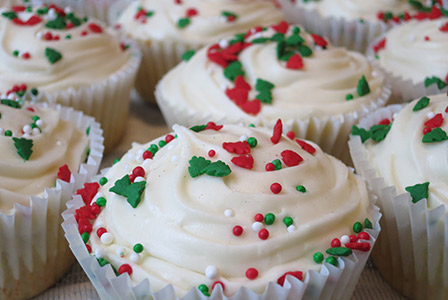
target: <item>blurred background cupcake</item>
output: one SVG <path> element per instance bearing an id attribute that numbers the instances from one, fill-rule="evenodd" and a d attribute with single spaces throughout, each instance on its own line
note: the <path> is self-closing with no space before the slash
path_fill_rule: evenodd
<path id="1" fill-rule="evenodd" d="M 2 47 L 2 54 L 0 58 L 0 91 L 5 95 L 11 86 L 25 84 L 35 95 L 39 94 L 42 100 L 70 106 L 96 118 L 103 128 L 106 148 L 110 148 L 118 142 L 124 132 L 127 118 L 130 93 L 140 60 L 140 55 L 137 48 L 125 42 L 112 30 L 99 21 L 74 14 L 70 8 L 62 8 L 54 5 L 32 6 L 27 4 L 22 6 L 4 7 L 0 19 Z"/>
<path id="2" fill-rule="evenodd" d="M 176 1 L 140 0 L 131 2 L 125 1 L 119 2 L 111 8 L 110 17 L 110 22 L 122 29 L 123 33 L 137 41 L 143 53 L 143 58 L 136 82 L 137 91 L 147 101 L 154 101 L 154 88 L 159 79 L 180 61 L 182 55 L 188 50 L 195 50 L 234 33 L 244 31 L 258 25 L 268 25 L 276 23 L 284 19 L 282 12 L 269 0 L 226 0 L 222 1 L 188 0 Z"/>
<path id="3" fill-rule="evenodd" d="M 381 222 L 382 233 L 373 252 L 374 261 L 384 278 L 396 289 L 410 299 L 448 299 L 448 237 L 447 233 L 448 219 L 447 211 L 448 197 L 448 189 L 446 185 L 448 178 L 448 169 L 447 162 L 448 124 L 445 120 L 448 116 L 448 96 L 442 94 L 418 99 L 406 105 L 394 105 L 380 109 L 364 119 L 354 128 L 350 143 L 350 151 L 358 174 L 365 177 L 369 186 L 378 197 L 378 204 L 383 215 Z"/>
<path id="4" fill-rule="evenodd" d="M 103 149 L 100 125 L 92 118 L 70 108 L 55 106 L 50 107 L 45 103 L 37 104 L 6 99 L 1 99 L 0 104 L 0 148 L 2 153 L 0 162 L 0 298 L 12 300 L 19 299 L 27 299 L 43 291 L 57 281 L 68 270 L 74 259 L 63 236 L 61 212 L 65 209 L 65 204 L 71 197 L 74 190 L 90 179 L 98 170 L 102 157 Z"/>

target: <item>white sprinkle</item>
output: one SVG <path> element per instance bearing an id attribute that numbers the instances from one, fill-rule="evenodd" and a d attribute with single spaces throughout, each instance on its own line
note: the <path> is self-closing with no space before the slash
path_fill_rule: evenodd
<path id="1" fill-rule="evenodd" d="M 138 263 L 140 259 L 140 255 L 139 254 L 134 252 L 134 254 L 133 252 L 130 256 L 130 260 L 135 263 Z"/>
<path id="2" fill-rule="evenodd" d="M 57 146 L 61 146 L 62 144 L 62 143 L 59 139 L 56 143 Z"/>
<path id="3" fill-rule="evenodd" d="M 33 128 L 32 133 L 33 135 L 37 135 L 40 134 L 40 130 L 37 128 Z"/>
<path id="4" fill-rule="evenodd" d="M 240 135 L 239 141 L 241 141 L 242 142 L 247 140 L 248 138 L 248 136 L 246 135 L 242 135 L 241 137 Z"/>
<path id="5" fill-rule="evenodd" d="M 223 39 L 219 41 L 219 45 L 221 49 L 227 48 L 229 46 L 229 42 L 225 39 Z"/>
<path id="6" fill-rule="evenodd" d="M 291 225 L 287 227 L 287 231 L 290 232 L 290 233 L 295 231 L 296 229 L 295 225 Z"/>
<path id="7" fill-rule="evenodd" d="M 427 115 L 428 118 L 430 119 L 434 118 L 435 114 L 434 112 L 429 112 Z"/>
<path id="8" fill-rule="evenodd" d="M 340 240 L 342 244 L 346 244 L 350 242 L 350 240 L 349 236 L 345 235 L 344 235 L 342 236 L 341 236 Z"/>
<path id="9" fill-rule="evenodd" d="M 227 217 L 233 217 L 234 215 L 234 211 L 231 209 L 227 209 L 224 211 L 224 215 Z"/>
<path id="10" fill-rule="evenodd" d="M 140 176 L 139 176 L 135 178 L 134 181 L 135 182 L 144 182 L 145 180 L 145 178 Z"/>
<path id="11" fill-rule="evenodd" d="M 14 93 L 10 93 L 8 96 L 9 101 L 10 100 L 14 100 L 15 102 L 16 98 L 16 95 Z"/>
<path id="12" fill-rule="evenodd" d="M 40 119 L 36 121 L 36 125 L 39 127 L 43 127 L 44 125 L 44 123 L 42 119 Z"/>
<path id="13" fill-rule="evenodd" d="M 146 149 L 139 149 L 137 152 L 137 157 L 142 157 L 145 150 Z"/>
<path id="14" fill-rule="evenodd" d="M 125 253 L 126 250 L 122 247 L 120 247 L 116 249 L 116 254 L 121 257 L 124 257 Z"/>
<path id="15" fill-rule="evenodd" d="M 413 43 L 415 40 L 415 36 L 414 35 L 410 35 L 409 38 L 409 42 Z"/>
<path id="16" fill-rule="evenodd" d="M 258 232 L 264 227 L 263 223 L 259 222 L 254 222 L 252 225 L 252 227 L 253 231 Z"/>
<path id="17" fill-rule="evenodd" d="M 39 31 L 38 33 L 37 31 L 36 37 L 37 39 L 42 40 L 44 35 L 43 32 Z"/>
<path id="18" fill-rule="evenodd" d="M 99 258 L 103 258 L 104 256 L 104 252 L 101 248 L 97 248 L 94 253 L 95 257 Z"/>
<path id="19" fill-rule="evenodd" d="M 71 7 L 65 7 L 64 10 L 65 13 L 68 14 L 72 12 L 72 11 Z"/>
<path id="20" fill-rule="evenodd" d="M 114 238 L 112 234 L 108 232 L 102 234 L 100 239 L 103 244 L 108 245 L 112 243 Z"/>
<path id="21" fill-rule="evenodd" d="M 29 125 L 24 125 L 22 129 L 24 133 L 29 134 L 32 130 L 31 126 Z"/>
<path id="22" fill-rule="evenodd" d="M 28 133 L 24 133 L 22 137 L 28 139 L 31 137 Z"/>
<path id="23" fill-rule="evenodd" d="M 179 156 L 177 155 L 173 155 L 171 158 L 172 163 L 177 164 L 179 163 Z"/>
<path id="24" fill-rule="evenodd" d="M 219 271 L 217 267 L 212 265 L 208 266 L 207 265 L 205 272 L 205 276 L 209 279 L 213 279 L 217 277 L 219 273 Z"/>

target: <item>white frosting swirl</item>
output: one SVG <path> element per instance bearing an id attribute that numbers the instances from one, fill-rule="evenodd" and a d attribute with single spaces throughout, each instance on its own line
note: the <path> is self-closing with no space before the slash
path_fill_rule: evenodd
<path id="1" fill-rule="evenodd" d="M 371 164 L 380 176 L 384 178 L 387 184 L 395 186 L 399 192 L 404 192 L 407 186 L 429 182 L 429 192 L 428 207 L 433 208 L 443 204 L 448 206 L 448 189 L 446 183 L 448 179 L 448 141 L 429 143 L 422 143 L 424 123 L 429 120 L 428 113 L 431 118 L 435 114 L 441 113 L 444 119 L 441 128 L 448 133 L 448 114 L 446 110 L 448 106 L 448 98 L 445 94 L 436 96 L 430 96 L 430 104 L 425 108 L 414 112 L 413 108 L 418 100 L 413 101 L 402 109 L 393 120 L 393 124 L 389 132 L 384 140 L 377 143 L 373 141 L 369 140 L 364 144 L 368 151 L 369 160 Z"/>
<path id="2" fill-rule="evenodd" d="M 37 7 L 34 7 L 34 14 L 26 12 L 17 12 L 18 18 L 25 22 L 33 15 L 41 18 L 42 22 L 32 26 L 19 26 L 4 16 L 0 16 L 0 91 L 5 92 L 16 84 L 25 83 L 29 86 L 49 92 L 57 91 L 71 87 L 76 88 L 90 85 L 104 80 L 122 68 L 129 59 L 129 54 L 121 49 L 120 41 L 115 33 L 96 20 L 89 20 L 76 27 L 69 29 L 52 29 L 45 26 L 48 21 L 56 15 L 55 13 L 40 15 L 36 13 Z M 52 65 L 45 55 L 46 48 L 51 48 L 59 52 L 63 57 Z M 102 32 L 95 32 L 89 27 L 92 23 L 102 27 Z M 51 33 L 52 37 L 58 36 L 58 40 L 48 40 L 44 38 L 46 33 Z M 30 56 L 27 60 L 21 56 L 27 52 Z M 18 56 L 12 55 L 16 50 L 20 51 Z M 11 10 L 4 8 L 3 12 Z"/>
<path id="3" fill-rule="evenodd" d="M 385 47 L 378 52 L 380 66 L 386 70 L 396 76 L 400 76 L 405 80 L 410 79 L 416 84 L 424 81 L 425 78 L 435 76 L 444 80 L 448 72 L 448 58 L 446 54 L 448 47 L 448 32 L 442 32 L 439 28 L 444 24 L 448 22 L 448 18 L 444 18 L 437 20 L 430 20 L 418 21 L 414 20 L 393 28 L 385 34 L 386 42 Z"/>
<path id="4" fill-rule="evenodd" d="M 270 140 L 271 132 L 265 129 L 239 127 L 235 125 L 226 125 L 219 131 L 207 130 L 197 133 L 175 124 L 174 128 L 177 138 L 158 151 L 153 160 L 145 160 L 143 165 L 135 160 L 152 144 L 136 145 L 104 175 L 109 182 L 99 189 L 99 194 L 107 198 L 107 204 L 93 225 L 94 231 L 103 226 L 113 237 L 113 242 L 109 245 L 110 239 L 102 243 L 95 232 L 90 235 L 90 242 L 94 253 L 108 260 L 118 268 L 123 263 L 131 264 L 133 271 L 131 278 L 136 284 L 145 278 L 149 278 L 152 289 L 156 292 L 171 283 L 179 296 L 183 296 L 188 290 L 201 284 L 211 285 L 216 279 L 225 283 L 225 293 L 232 296 L 242 285 L 261 293 L 269 281 L 275 281 L 287 271 L 318 269 L 322 266 L 314 263 L 312 257 L 316 251 L 324 252 L 329 246 L 332 239 L 350 233 L 354 222 L 364 220 L 368 215 L 369 200 L 364 182 L 338 160 L 323 153 L 314 143 L 317 152 L 313 155 L 305 151 L 294 141 L 283 136 L 278 144 L 274 145 Z M 127 203 L 126 199 L 109 191 L 116 181 L 140 164 L 146 172 L 146 187 L 140 204 L 134 209 Z M 222 178 L 202 175 L 193 179 L 188 172 L 189 160 L 194 156 L 201 156 L 212 161 L 221 160 L 231 168 L 231 174 Z M 255 166 L 250 170 L 236 166 L 230 159 L 239 155 L 231 154 L 223 149 L 223 142 L 235 142 L 248 137 L 255 137 L 259 144 L 251 150 Z M 284 162 L 281 170 L 266 172 L 265 165 L 275 159 L 281 158 L 280 153 L 285 150 L 293 150 L 305 160 L 298 165 L 288 168 Z M 269 230 L 269 239 L 261 240 L 252 228 L 256 213 L 272 213 L 277 217 L 273 225 L 260 225 Z M 145 248 L 138 263 L 132 262 L 132 247 L 140 242 Z M 254 280 L 247 279 L 244 274 L 248 268 L 256 268 L 260 275 Z M 295 229 L 288 230 L 282 221 L 285 216 L 293 217 Z M 278 194 L 271 193 L 270 186 L 275 182 L 282 184 L 282 191 Z M 240 237 L 232 235 L 232 228 L 238 224 L 245 230 Z M 304 194 L 295 189 L 298 184 L 307 188 Z M 217 272 L 219 274 L 212 280 L 205 276 Z M 207 153 L 212 149 L 216 151 L 216 155 L 210 158 Z M 116 252 L 125 253 L 121 258 Z"/>
<path id="5" fill-rule="evenodd" d="M 59 168 L 66 163 L 71 171 L 77 171 L 85 156 L 88 144 L 88 139 L 86 135 L 78 130 L 74 124 L 61 119 L 58 111 L 48 108 L 42 108 L 26 103 L 21 110 L 4 105 L 0 105 L 0 126 L 1 130 L 0 139 L 0 212 L 7 213 L 13 208 L 14 203 L 29 205 L 29 196 L 43 194 L 45 188 L 50 188 L 55 185 Z M 19 155 L 11 137 L 31 139 L 33 141 L 32 154 L 26 161 Z M 34 123 L 32 116 L 38 116 L 40 120 L 39 125 L 42 132 L 29 133 L 27 137 L 22 132 L 24 126 Z M 5 131 L 12 131 L 13 136 L 6 136 Z M 29 107 L 33 108 L 34 112 L 27 109 Z"/>
<path id="6" fill-rule="evenodd" d="M 362 54 L 327 45 L 327 50 L 316 47 L 311 36 L 302 29 L 301 36 L 313 51 L 311 56 L 302 58 L 303 62 L 303 68 L 299 70 L 288 69 L 284 62 L 277 58 L 275 42 L 268 42 L 264 44 L 253 44 L 242 51 L 239 58 L 245 72 L 245 79 L 253 87 L 249 97 L 249 101 L 256 97 L 255 85 L 258 78 L 269 81 L 275 85 L 272 91 L 272 104 L 263 104 L 260 113 L 256 116 L 246 113 L 225 95 L 225 88 L 233 87 L 232 82 L 225 77 L 222 68 L 207 58 L 207 47 L 200 50 L 187 62 L 182 63 L 168 73 L 160 82 L 157 90 L 163 100 L 168 102 L 171 107 L 175 107 L 183 110 L 196 112 L 202 115 L 212 115 L 215 120 L 224 119 L 233 122 L 243 119 L 249 122 L 255 122 L 260 119 L 272 124 L 279 117 L 286 121 L 293 119 L 306 119 L 312 117 L 322 118 L 330 116 L 340 115 L 358 110 L 379 98 L 383 84 L 383 75 L 375 71 Z M 369 84 L 371 92 L 363 96 L 357 96 L 357 84 L 364 74 Z M 272 37 L 273 29 L 269 29 L 260 35 Z M 355 98 L 350 101 L 345 100 L 348 94 L 352 94 Z"/>
<path id="7" fill-rule="evenodd" d="M 237 32 L 244 31 L 258 25 L 268 25 L 277 23 L 285 18 L 280 9 L 275 6 L 271 0 L 183 0 L 180 5 L 173 0 L 164 1 L 156 0 L 138 0 L 130 4 L 124 11 L 118 20 L 125 32 L 134 38 L 141 41 L 152 40 L 160 40 L 177 41 L 195 45 L 199 47 Z M 197 15 L 190 17 L 191 21 L 189 25 L 184 28 L 179 28 L 177 25 L 179 19 L 186 17 L 187 10 L 192 8 L 197 10 Z M 147 18 L 145 23 L 140 22 L 135 16 L 139 6 L 154 13 L 151 17 Z M 220 14 L 224 11 L 235 13 L 238 17 L 233 21 L 228 21 Z"/>

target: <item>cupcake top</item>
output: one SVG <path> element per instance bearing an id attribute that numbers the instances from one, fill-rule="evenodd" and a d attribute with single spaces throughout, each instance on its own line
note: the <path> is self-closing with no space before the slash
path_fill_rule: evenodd
<path id="1" fill-rule="evenodd" d="M 188 43 L 199 47 L 237 32 L 246 30 L 257 25 L 265 24 L 267 25 L 276 23 L 284 19 L 280 9 L 275 6 L 273 1 L 267 0 L 168 0 L 164 1 L 154 0 L 139 0 L 131 3 L 123 12 L 118 21 L 124 31 L 137 40 L 152 40 Z"/>
<path id="2" fill-rule="evenodd" d="M 180 64 L 166 75 L 160 82 L 157 91 L 163 100 L 168 102 L 171 107 L 200 114 L 210 114 L 217 120 L 223 119 L 232 122 L 242 120 L 250 122 L 274 123 L 279 116 L 286 121 L 292 119 L 321 118 L 349 113 L 359 110 L 377 100 L 380 96 L 384 80 L 383 75 L 376 72 L 362 54 L 334 47 L 319 35 L 306 33 L 302 28 L 282 22 L 276 25 L 266 28 L 257 27 L 247 33 L 239 34 L 232 38 L 222 40 L 217 44 L 205 47 L 192 56 L 192 52 L 188 52 L 183 56 L 187 61 Z"/>
<path id="3" fill-rule="evenodd" d="M 368 153 L 368 159 L 380 177 L 384 178 L 387 184 L 395 186 L 398 192 L 409 191 L 414 203 L 424 198 L 428 198 L 428 208 L 434 208 L 440 205 L 448 205 L 448 189 L 446 183 L 448 179 L 448 121 L 448 97 L 444 95 L 436 95 L 415 100 L 406 106 L 391 120 L 385 119 L 370 128 L 361 129 L 355 128 L 354 134 L 360 134 Z"/>
<path id="4" fill-rule="evenodd" d="M 2 54 L 0 58 L 0 92 L 6 92 L 8 88 L 16 84 L 25 83 L 29 86 L 49 92 L 53 92 L 71 87 L 76 88 L 100 82 L 119 70 L 126 64 L 130 57 L 129 53 L 125 50 L 127 46 L 122 43 L 113 30 L 106 27 L 98 21 L 80 17 L 71 12 L 70 8 L 63 9 L 54 5 L 36 7 L 28 6 L 15 6 L 11 8 L 3 8 L 0 18 L 0 34 Z"/>
<path id="5" fill-rule="evenodd" d="M 448 73 L 448 58 L 445 51 L 448 47 L 448 18 L 441 18 L 434 20 L 413 20 L 401 25 L 395 27 L 386 33 L 385 37 L 373 46 L 373 50 L 376 52 L 379 64 L 387 71 L 406 80 L 411 80 L 415 84 L 425 82 L 426 87 L 432 84 L 439 84 L 439 88 L 443 88 L 441 81 L 446 84 L 446 77 Z"/>
<path id="6" fill-rule="evenodd" d="M 23 104 L 19 101 L 7 99 L 0 99 L 0 106 L 0 166 L 0 212 L 7 213 L 12 209 L 15 203 L 29 205 L 29 196 L 43 194 L 45 188 L 54 187 L 57 178 L 70 182 L 70 171 L 78 171 L 80 165 L 86 157 L 88 142 L 88 136 L 76 128 L 75 124 L 63 119 L 59 111 L 27 102 Z"/>
<path id="7" fill-rule="evenodd" d="M 332 255 L 350 255 L 355 246 L 365 252 L 370 248 L 368 243 L 358 242 L 355 235 L 351 241 L 348 235 L 362 230 L 364 224 L 371 229 L 369 201 L 365 183 L 338 160 L 324 153 L 313 143 L 296 139 L 290 134 L 282 136 L 282 124 L 279 119 L 274 130 L 230 125 L 218 125 L 214 123 L 186 128 L 175 124 L 173 133 L 144 145 L 134 144 L 132 149 L 99 180 L 100 185 L 93 183 L 79 191 L 87 205 L 77 211 L 78 224 L 89 224 L 89 212 L 94 211 L 98 216 L 91 225 L 78 227 L 84 240 L 101 265 L 112 263 L 118 274 L 129 272 L 132 282 L 137 283 L 146 278 L 150 280 L 152 290 L 156 292 L 169 284 L 173 285 L 178 296 L 184 296 L 191 288 L 198 287 L 205 294 L 211 293 L 212 286 L 219 284 L 224 287 L 226 295 L 233 295 L 242 285 L 261 294 L 271 280 L 282 285 L 287 272 L 301 281 L 306 271 L 320 269 L 323 260 L 337 265 L 337 260 Z"/>

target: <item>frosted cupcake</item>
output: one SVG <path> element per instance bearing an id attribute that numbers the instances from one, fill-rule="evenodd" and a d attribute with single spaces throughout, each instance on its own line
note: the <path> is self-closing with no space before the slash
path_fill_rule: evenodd
<path id="1" fill-rule="evenodd" d="M 0 20 L 2 51 L 0 70 L 0 92 L 5 94 L 11 86 L 25 84 L 37 93 L 46 101 L 70 106 L 96 118 L 102 124 L 107 148 L 117 143 L 123 134 L 128 114 L 128 107 L 130 90 L 133 84 L 139 61 L 139 55 L 137 50 L 122 42 L 115 32 L 97 21 L 80 17 L 66 9 L 52 5 L 43 7 L 15 6 L 11 8 L 4 8 Z"/>
<path id="2" fill-rule="evenodd" d="M 117 163 L 104 173 L 96 186 L 86 186 L 83 197 L 70 202 L 75 206 L 63 214 L 67 220 L 64 225 L 72 248 L 102 297 L 111 297 L 112 293 L 124 300 L 132 288 L 136 294 L 149 297 L 155 294 L 172 299 L 196 299 L 209 295 L 222 299 L 222 295 L 236 299 L 254 299 L 257 294 L 263 294 L 262 299 L 318 298 L 323 292 L 331 298 L 349 299 L 379 230 L 376 226 L 379 215 L 374 208 L 363 181 L 338 160 L 322 152 L 316 144 L 304 140 L 292 139 L 282 134 L 282 124 L 279 119 L 274 130 L 209 123 L 189 128 L 174 125 L 174 132 L 144 145 L 136 145 Z M 102 209 L 97 216 L 83 217 L 83 212 L 97 205 Z M 105 274 L 111 265 L 119 276 L 118 280 Z M 86 230 L 81 230 L 75 219 L 91 226 Z M 122 281 L 124 285 L 118 287 L 114 282 Z M 99 266 L 109 265 L 105 271 Z M 106 288 L 111 284 L 115 289 Z"/>
<path id="3" fill-rule="evenodd" d="M 378 203 L 383 214 L 381 225 L 383 232 L 374 251 L 375 263 L 386 280 L 407 297 L 411 299 L 444 299 L 448 298 L 447 262 L 448 240 L 446 229 L 448 222 L 447 212 L 448 194 L 446 183 L 448 176 L 447 160 L 448 124 L 445 120 L 448 116 L 448 98 L 445 94 L 418 99 L 405 106 L 395 105 L 381 109 L 361 121 L 358 127 L 354 127 L 353 136 L 350 142 L 351 153 L 358 173 L 366 177 L 368 183 L 379 198 Z"/>
<path id="4" fill-rule="evenodd" d="M 241 31 L 247 30 L 258 25 L 268 25 L 276 23 L 284 19 L 283 14 L 270 0 L 222 0 L 216 1 L 200 0 L 167 1 L 149 0 L 141 0 L 130 3 L 126 1 L 117 4 L 111 10 L 111 23 L 117 23 L 124 33 L 138 42 L 143 52 L 143 61 L 137 77 L 136 88 L 143 98 L 150 101 L 154 101 L 154 87 L 164 74 L 181 61 L 181 55 L 188 50 L 195 50 L 220 39 Z"/>
<path id="5" fill-rule="evenodd" d="M 0 148 L 2 153 L 0 162 L 0 299 L 27 299 L 41 292 L 50 286 L 66 272 L 74 260 L 63 237 L 61 212 L 65 209 L 65 204 L 70 198 L 74 189 L 90 179 L 97 172 L 102 156 L 103 146 L 100 126 L 93 119 L 71 109 L 62 107 L 48 107 L 45 103 L 37 104 L 19 102 L 7 99 L 0 99 Z"/>
<path id="6" fill-rule="evenodd" d="M 446 56 L 446 50 L 448 46 L 448 18 L 444 17 L 433 20 L 413 20 L 401 25 L 394 27 L 375 43 L 372 46 L 370 50 L 370 56 L 375 55 L 377 63 L 386 73 L 392 82 L 393 98 L 394 101 L 407 101 L 423 96 L 441 93 L 446 91 L 448 71 L 448 59 Z"/>
<path id="7" fill-rule="evenodd" d="M 283 22 L 265 29 L 258 27 L 245 34 L 241 34 L 201 49 L 196 54 L 185 57 L 186 62 L 181 63 L 161 80 L 156 91 L 158 103 L 169 126 L 174 124 L 191 125 L 209 120 L 220 122 L 255 124 L 272 127 L 279 116 L 283 119 L 287 130 L 292 131 L 299 137 L 311 140 L 319 144 L 324 150 L 340 158 L 348 154 L 346 144 L 351 128 L 359 117 L 376 108 L 384 105 L 389 95 L 384 83 L 384 76 L 375 70 L 362 54 L 334 47 L 319 35 L 306 33 L 302 28 Z"/>

